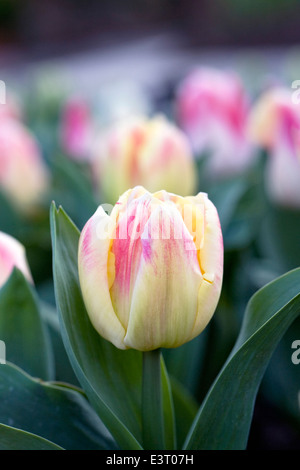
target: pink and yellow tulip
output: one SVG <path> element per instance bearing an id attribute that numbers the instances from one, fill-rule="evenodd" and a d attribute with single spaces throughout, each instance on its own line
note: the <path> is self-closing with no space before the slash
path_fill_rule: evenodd
<path id="1" fill-rule="evenodd" d="M 300 105 L 292 102 L 292 90 L 282 87 L 274 87 L 261 95 L 253 107 L 249 121 L 249 133 L 254 143 L 259 147 L 266 149 L 269 157 L 267 162 L 266 175 L 266 185 L 268 193 L 272 201 L 279 205 L 291 207 L 300 207 Z"/>
<path id="2" fill-rule="evenodd" d="M 18 120 L 11 118 L 4 118 L 0 120 L 0 191 L 6 195 L 18 209 L 25 212 L 30 211 L 38 204 L 48 185 L 48 172 L 45 164 L 42 158 L 39 146 L 33 134 Z"/>
<path id="3" fill-rule="evenodd" d="M 207 67 L 201 67 L 189 73 L 180 83 L 177 92 L 175 104 L 178 123 L 188 136 L 192 144 L 194 152 L 200 157 L 205 154 L 209 155 L 207 166 L 210 176 L 219 178 L 233 175 L 243 171 L 251 163 L 252 155 L 250 142 L 247 137 L 246 128 L 249 106 L 249 99 L 240 79 L 235 73 Z"/>
<path id="4" fill-rule="evenodd" d="M 182 197 L 162 190 L 153 194 L 138 186 L 123 193 L 109 216 L 101 206 L 86 224 L 81 234 L 78 255 L 80 284 L 86 308 L 92 323 L 99 334 L 121 349 L 133 348 L 142 351 L 153 350 L 161 347 L 172 348 L 177 347 L 198 336 L 207 325 L 214 313 L 220 296 L 223 273 L 223 239 L 217 210 L 205 193 L 200 193 L 196 196 Z"/>
<path id="5" fill-rule="evenodd" d="M 151 192 L 155 192 L 163 187 L 168 191 L 184 196 L 194 193 L 196 182 L 195 167 L 189 142 L 183 132 L 161 115 L 150 119 L 137 117 L 119 121 L 107 131 L 106 135 L 100 135 L 99 142 L 95 147 L 93 165 L 96 184 L 100 191 L 103 201 L 114 204 L 125 191 L 134 186 L 141 185 Z"/>

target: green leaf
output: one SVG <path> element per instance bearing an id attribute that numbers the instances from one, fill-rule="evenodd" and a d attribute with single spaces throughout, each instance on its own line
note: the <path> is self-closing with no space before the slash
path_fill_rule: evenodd
<path id="1" fill-rule="evenodd" d="M 53 250 L 53 270 L 56 300 L 61 326 L 62 337 L 71 363 L 82 387 L 86 393 L 92 405 L 118 443 L 120 447 L 127 450 L 134 449 L 141 449 L 142 436 L 141 425 L 142 355 L 137 351 L 132 350 L 124 351 L 119 350 L 99 335 L 93 327 L 86 312 L 79 285 L 77 259 L 79 231 L 61 208 L 57 211 L 53 203 L 51 210 L 51 226 Z"/>
<path id="2" fill-rule="evenodd" d="M 0 450 L 65 450 L 57 445 L 41 437 L 25 431 L 1 424 L 0 425 Z"/>
<path id="3" fill-rule="evenodd" d="M 7 359 L 22 368 L 31 375 L 47 380 L 54 378 L 53 353 L 49 337 L 48 331 L 42 319 L 36 294 L 34 289 L 29 283 L 18 269 L 14 269 L 10 277 L 0 290 L 0 338 L 5 342 Z"/>
<path id="4" fill-rule="evenodd" d="M 300 313 L 300 268 L 288 273 L 273 281 L 258 291 L 250 300 L 246 309 L 244 320 L 234 348 L 207 395 L 197 415 L 185 442 L 185 449 L 235 449 L 246 449 L 256 396 L 262 378 L 277 345 L 285 332 Z"/>
<path id="5" fill-rule="evenodd" d="M 60 329 L 60 325 L 58 315 L 56 309 L 51 305 L 45 302 L 41 302 L 41 311 L 43 319 L 47 326 L 49 331 L 50 336 L 53 349 L 55 366 L 55 381 L 64 382 L 78 386 L 79 383 L 73 369 L 71 365 L 63 343 Z"/>
<path id="6" fill-rule="evenodd" d="M 47 439 L 68 450 L 85 450 L 110 449 L 116 446 L 96 414 L 82 393 L 75 389 L 70 387 L 34 379 L 13 364 L 0 365 L 0 423 L 32 433 Z"/>

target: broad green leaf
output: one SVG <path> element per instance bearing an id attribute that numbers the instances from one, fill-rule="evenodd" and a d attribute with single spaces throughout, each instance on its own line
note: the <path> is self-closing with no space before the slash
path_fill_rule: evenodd
<path id="1" fill-rule="evenodd" d="M 184 448 L 189 449 L 232 449 L 237 450 L 246 448 L 257 392 L 263 376 L 275 349 L 280 340 L 288 328 L 300 313 L 300 268 L 288 273 L 273 281 L 258 291 L 249 301 L 242 326 L 235 345 L 227 360 L 207 395 L 188 434 Z"/>
<path id="2" fill-rule="evenodd" d="M 74 388 L 34 379 L 13 364 L 0 365 L 0 423 L 20 429 L 35 434 L 51 441 L 65 449 L 72 450 L 91 450 L 116 448 L 114 442 L 98 417 L 82 393 Z"/>
<path id="3" fill-rule="evenodd" d="M 50 337 L 53 349 L 54 358 L 55 366 L 55 381 L 63 382 L 67 382 L 68 384 L 79 385 L 78 380 L 71 365 L 63 343 L 60 329 L 60 325 L 58 315 L 56 309 L 47 303 L 41 301 L 41 310 L 42 316 L 44 321 L 48 327 Z"/>
<path id="4" fill-rule="evenodd" d="M 142 376 L 142 355 L 138 352 L 133 350 L 123 351 L 117 349 L 112 344 L 100 337 L 91 324 L 86 311 L 82 297 L 78 277 L 77 256 L 79 236 L 79 231 L 61 208 L 57 211 L 53 203 L 51 210 L 51 223 L 53 250 L 53 269 L 56 299 L 59 315 L 63 340 L 71 363 L 81 385 L 97 413 L 121 447 L 127 450 L 141 448 L 141 398 Z"/>
<path id="5" fill-rule="evenodd" d="M 6 352 L 7 360 L 14 363 L 23 369 L 31 375 L 46 380 L 54 378 L 53 357 L 53 353 L 49 337 L 49 333 L 43 320 L 40 311 L 39 303 L 34 289 L 29 283 L 18 269 L 14 269 L 9 279 L 0 289 L 0 339 L 6 343 Z"/>
<path id="6" fill-rule="evenodd" d="M 17 450 L 64 450 L 64 449 L 49 441 L 41 437 L 25 431 L 1 424 L 0 425 L 0 450 L 10 450 L 8 451 Z"/>

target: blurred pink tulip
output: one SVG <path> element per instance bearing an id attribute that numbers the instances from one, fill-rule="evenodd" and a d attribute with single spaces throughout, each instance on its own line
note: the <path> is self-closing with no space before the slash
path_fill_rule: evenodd
<path id="1" fill-rule="evenodd" d="M 122 120 L 111 126 L 105 134 L 100 135 L 94 149 L 93 167 L 96 184 L 101 192 L 105 202 L 115 203 L 121 194 L 131 187 L 141 185 L 153 193 L 161 189 L 178 194 L 182 196 L 193 195 L 195 190 L 196 180 L 195 164 L 188 139 L 183 132 L 163 116 L 156 116 L 150 119 L 142 117 L 133 117 Z"/>
<path id="2" fill-rule="evenodd" d="M 250 142 L 247 138 L 246 128 L 249 105 L 248 97 L 239 77 L 234 73 L 203 67 L 193 71 L 183 79 L 178 88 L 175 104 L 178 122 L 189 138 L 193 146 L 194 152 L 200 157 L 205 153 L 209 153 L 208 168 L 212 176 L 220 177 L 235 174 L 244 170 L 251 163 L 252 154 Z"/>
<path id="3" fill-rule="evenodd" d="M 18 268 L 22 272 L 29 282 L 33 282 L 29 267 L 27 261 L 24 246 L 17 240 L 11 236 L 5 233 L 0 232 L 0 288 L 8 279 L 12 272 L 14 267 Z"/>
<path id="4" fill-rule="evenodd" d="M 33 134 L 19 121 L 15 119 L 5 118 L 0 120 L 0 191 L 6 194 L 9 199 L 22 211 L 31 211 L 35 206 L 39 204 L 40 199 L 47 187 L 48 183 L 48 172 L 46 166 L 43 161 L 38 144 Z"/>
<path id="5" fill-rule="evenodd" d="M 272 200 L 277 204 L 290 207 L 300 207 L 300 104 L 293 103 L 292 96 L 292 90 L 284 87 L 275 87 L 262 94 L 254 105 L 249 120 L 249 133 L 254 143 L 258 146 L 267 150 L 269 155 L 266 171 L 266 182 L 267 190 Z"/>
<path id="6" fill-rule="evenodd" d="M 66 153 L 69 156 L 75 160 L 82 161 L 88 160 L 90 155 L 92 138 L 92 120 L 88 104 L 82 99 L 71 99 L 65 103 L 62 110 L 61 125 L 61 142 L 62 148 Z"/>

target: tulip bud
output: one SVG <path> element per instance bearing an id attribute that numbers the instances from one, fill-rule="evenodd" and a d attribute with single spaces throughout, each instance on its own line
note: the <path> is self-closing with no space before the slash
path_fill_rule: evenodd
<path id="1" fill-rule="evenodd" d="M 179 85 L 176 98 L 176 108 L 178 123 L 188 136 L 192 144 L 194 151 L 200 158 L 204 153 L 209 155 L 207 166 L 210 176 L 219 178 L 236 174 L 242 171 L 250 164 L 252 155 L 250 142 L 247 138 L 246 127 L 248 112 L 248 97 L 238 76 L 233 73 L 225 72 L 211 68 L 202 68 L 195 70 L 185 77 Z"/>
<path id="2" fill-rule="evenodd" d="M 123 194 L 108 216 L 100 206 L 86 224 L 80 236 L 78 256 L 80 284 L 84 301 L 91 321 L 98 333 L 121 349 L 133 348 L 142 351 L 154 350 L 161 347 L 172 348 L 182 345 L 200 334 L 210 320 L 216 308 L 220 296 L 223 272 L 223 241 L 217 210 L 205 193 L 185 198 L 163 191 L 152 194 L 140 186 L 129 190 Z"/>
<path id="3" fill-rule="evenodd" d="M 0 121 L 0 191 L 5 193 L 12 202 L 22 211 L 27 211 L 32 209 L 38 202 L 48 183 L 48 176 L 45 164 L 42 159 L 38 145 L 34 137 L 26 127 L 20 122 L 14 119 L 7 118 Z"/>
<path id="4" fill-rule="evenodd" d="M 0 288 L 8 279 L 12 272 L 14 267 L 18 268 L 22 272 L 29 282 L 32 282 L 32 277 L 28 265 L 25 253 L 25 249 L 23 245 L 17 240 L 11 236 L 6 233 L 0 232 Z"/>
<path id="5" fill-rule="evenodd" d="M 94 173 L 96 177 L 96 183 L 106 202 L 115 203 L 123 192 L 132 187 L 142 185 L 149 191 L 154 192 L 163 187 L 168 191 L 184 196 L 194 193 L 195 189 L 196 179 L 194 162 L 189 143 L 184 133 L 163 117 L 159 116 L 148 120 L 141 118 L 129 118 L 111 127 L 105 135 L 100 136 L 99 143 L 95 148 L 94 157 Z"/>
<path id="6" fill-rule="evenodd" d="M 298 104 L 293 103 L 291 90 L 281 87 L 276 87 L 264 93 L 257 101 L 254 105 L 249 120 L 249 133 L 254 143 L 258 146 L 267 150 L 269 156 L 266 169 L 266 188 L 271 199 L 277 204 L 289 207 L 300 207 L 300 108 Z"/>

